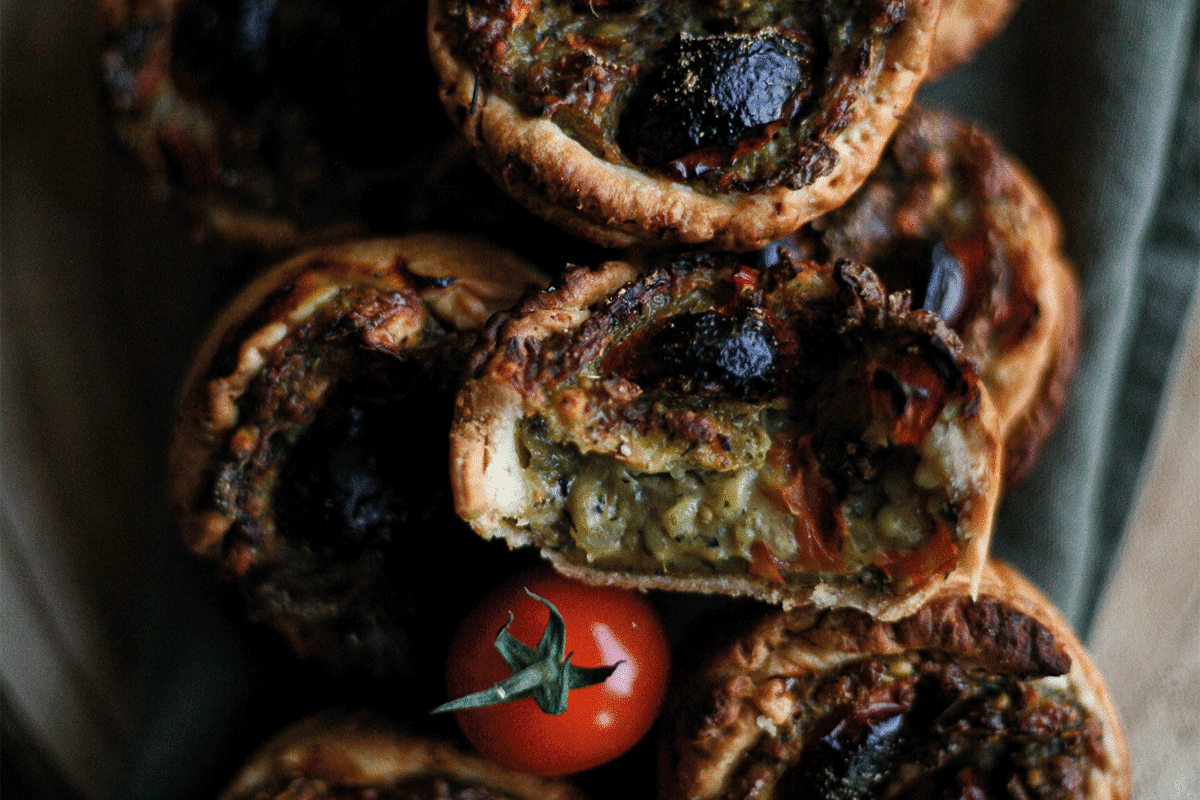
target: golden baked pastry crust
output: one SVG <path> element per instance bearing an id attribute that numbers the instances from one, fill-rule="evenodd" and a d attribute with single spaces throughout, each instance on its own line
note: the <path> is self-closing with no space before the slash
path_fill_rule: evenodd
<path id="1" fill-rule="evenodd" d="M 568 782 L 511 772 L 443 741 L 415 736 L 376 712 L 324 712 L 287 727 L 253 754 L 217 800 L 264 800 L 299 796 L 315 798 L 330 797 L 380 797 L 415 797 L 421 793 L 404 794 L 405 785 L 426 782 L 437 788 L 429 790 L 428 798 L 485 798 L 489 800 L 583 800 L 583 795 Z"/>
<path id="2" fill-rule="evenodd" d="M 1077 354 L 1081 310 L 1077 276 L 1061 251 L 1061 227 L 1055 210 L 1031 176 L 984 131 L 949 114 L 911 107 L 871 178 L 845 205 L 804 227 L 782 245 L 803 256 L 824 259 L 843 257 L 859 261 L 873 268 L 890 291 L 912 290 L 915 304 L 938 312 L 960 336 L 997 408 L 1005 434 L 1005 480 L 1013 481 L 1028 470 L 1062 410 Z M 934 264 L 943 271 L 939 292 L 927 290 Z"/>
<path id="3" fill-rule="evenodd" d="M 448 485 L 431 465 L 443 458 L 453 392 L 474 332 L 492 313 L 511 304 L 526 289 L 545 284 L 544 276 L 509 252 L 470 238 L 424 234 L 326 247 L 301 254 L 263 274 L 240 293 L 218 319 L 198 353 L 183 390 L 170 453 L 170 501 L 186 545 L 196 554 L 219 561 L 250 601 L 253 615 L 271 621 L 301 655 L 323 659 L 332 666 L 364 662 L 373 670 L 390 672 L 406 659 L 391 608 L 407 588 L 381 579 L 395 552 L 412 552 L 425 537 L 404 538 L 404 531 L 443 515 L 453 522 Z M 431 454 L 418 464 L 403 453 L 426 446 Z M 406 496 L 413 481 L 420 485 L 421 498 Z"/>
<path id="4" fill-rule="evenodd" d="M 873 166 L 924 75 L 939 7 L 931 0 L 905 3 L 905 17 L 878 41 L 866 46 L 872 53 L 861 76 L 842 75 L 822 91 L 811 116 L 823 120 L 808 147 L 822 152 L 820 163 L 783 183 L 726 191 L 699 189 L 695 179 L 681 182 L 667 178 L 661 170 L 647 171 L 620 154 L 615 129 L 605 132 L 603 143 L 587 147 L 549 115 L 537 116 L 522 107 L 521 100 L 498 91 L 483 60 L 466 56 L 458 24 L 447 12 L 448 0 L 432 0 L 429 7 L 429 41 L 444 106 L 474 147 L 477 159 L 506 190 L 531 210 L 578 235 L 605 246 L 625 246 L 636 243 L 705 243 L 720 249 L 751 250 L 792 232 L 802 223 L 839 205 L 860 185 Z M 528 14 L 528 3 L 513 2 L 511 9 L 487 12 L 510 25 Z M 641 63 L 613 65 L 637 73 Z M 608 10 L 599 4 L 586 13 L 604 15 Z"/>
<path id="5" fill-rule="evenodd" d="M 513 312 L 497 315 L 459 393 L 451 440 L 451 478 L 457 512 L 479 533 L 518 546 L 536 546 L 560 571 L 590 583 L 753 596 L 772 603 L 852 604 L 888 618 L 905 614 L 955 566 L 972 575 L 982 567 L 999 487 L 1000 443 L 992 404 L 960 357 L 958 340 L 932 313 L 908 311 L 902 296 L 885 297 L 870 272 L 846 263 L 832 267 L 788 262 L 758 273 L 730 257 L 695 255 L 640 277 L 624 261 L 570 271 L 553 290 L 530 296 Z M 865 433 L 881 423 L 868 408 L 890 379 L 864 376 L 899 354 L 924 354 L 964 380 L 947 394 L 930 389 L 940 422 L 912 435 L 914 451 L 899 443 L 903 434 Z M 703 377 L 711 366 L 670 361 L 674 326 L 696 325 L 698 331 L 743 324 L 732 347 L 754 347 L 757 316 L 770 321 L 777 365 L 749 377 Z M 923 488 L 913 488 L 914 460 L 925 464 Z M 898 487 L 887 501 L 880 493 L 884 474 Z M 912 499 L 912 515 L 891 516 Z M 886 536 L 910 536 L 902 546 Z"/>
<path id="6" fill-rule="evenodd" d="M 970 60 L 981 47 L 996 36 L 1008 21 L 1019 4 L 1019 0 L 944 0 L 929 64 L 927 78 L 933 79 Z"/>
<path id="7" fill-rule="evenodd" d="M 1060 789 L 1080 780 L 1074 794 L 1046 796 L 1085 798 L 1129 798 L 1129 762 L 1112 700 L 1090 657 L 1051 603 L 1024 578 L 1003 564 L 989 562 L 976 600 L 967 584 L 957 580 L 944 586 L 911 616 L 885 623 L 850 609 L 820 611 L 811 608 L 769 613 L 709 657 L 695 673 L 676 682 L 675 697 L 665 718 L 659 796 L 663 800 L 709 800 L 746 797 L 771 798 L 776 781 L 787 781 L 790 769 L 819 781 L 829 778 L 812 763 L 822 756 L 822 739 L 842 719 L 864 719 L 869 726 L 930 711 L 935 703 L 927 688 L 924 701 L 909 693 L 913 675 L 949 676 L 955 691 L 990 691 L 1009 682 L 1008 696 L 1030 704 L 1029 686 L 1037 686 L 1036 701 L 1048 698 L 1068 711 L 1013 718 L 1006 703 L 991 704 L 993 718 L 947 718 L 942 736 L 950 737 L 981 724 L 968 750 L 985 750 L 1007 727 L 1024 718 L 1020 737 L 1068 737 L 1074 765 L 1052 761 L 1015 770 L 1013 781 L 1061 780 Z M 854 742 L 851 723 L 842 729 L 846 757 L 869 760 L 872 746 L 887 755 L 872 767 L 892 780 L 901 771 L 891 759 L 902 756 L 904 745 L 885 735 L 874 743 Z M 861 764 L 847 768 L 846 780 L 866 781 Z M 950 755 L 947 779 L 964 766 Z M 907 737 L 911 748 L 919 737 L 917 723 L 898 722 L 914 725 Z M 977 768 L 961 778 L 982 781 Z"/>

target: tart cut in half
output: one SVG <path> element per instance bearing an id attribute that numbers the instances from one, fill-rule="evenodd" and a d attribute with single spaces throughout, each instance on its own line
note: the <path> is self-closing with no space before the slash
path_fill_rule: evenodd
<path id="1" fill-rule="evenodd" d="M 171 503 L 188 548 L 217 562 L 238 584 L 254 617 L 279 629 L 298 653 L 337 668 L 361 668 L 384 675 L 408 669 L 409 631 L 436 596 L 451 602 L 457 581 L 473 567 L 471 544 L 483 544 L 463 529 L 464 546 L 455 547 L 453 577 L 444 552 L 449 536 L 431 537 L 428 530 L 461 528 L 453 512 L 446 467 L 447 438 L 459 373 L 475 333 L 491 313 L 514 302 L 522 291 L 546 282 L 539 273 L 506 251 L 472 239 L 422 234 L 399 239 L 367 241 L 308 251 L 267 272 L 238 295 L 214 325 L 197 356 L 183 393 L 170 452 Z"/>
<path id="2" fill-rule="evenodd" d="M 100 0 L 102 83 L 117 139 L 142 171 L 154 194 L 172 200 L 207 241 L 276 253 L 333 240 L 407 230 L 405 205 L 412 199 L 414 179 L 454 129 L 444 120 L 425 46 L 423 5 L 407 0 L 361 0 L 352 4 L 326 0 Z M 397 123 L 397 114 L 420 124 Z"/>
<path id="3" fill-rule="evenodd" d="M 1130 793 L 1129 762 L 1114 706 L 1098 670 L 1055 608 L 1028 581 L 1004 565 L 989 563 L 977 598 L 960 582 L 948 584 L 909 616 L 886 623 L 852 609 L 817 610 L 811 607 L 768 614 L 719 647 L 688 679 L 676 681 L 676 694 L 663 721 L 659 800 L 741 800 L 867 798 L 1035 798 L 1062 800 L 1124 800 Z"/>
<path id="4" fill-rule="evenodd" d="M 411 734 L 377 712 L 329 712 L 309 717 L 284 729 L 252 755 L 218 800 L 434 800 L 584 800 L 584 796 L 568 782 L 512 772 L 443 741 Z"/>
<path id="5" fill-rule="evenodd" d="M 939 12 L 939 0 L 732 3 L 689 0 L 600 2 L 504 0 L 430 0 L 429 41 L 444 106 L 472 144 L 479 161 L 503 187 L 534 212 L 604 247 L 645 243 L 709 243 L 719 249 L 746 250 L 762 247 L 844 201 L 868 174 L 925 73 Z"/>
<path id="6" fill-rule="evenodd" d="M 785 256 L 772 268 L 752 268 L 731 256 L 687 255 L 641 276 L 624 261 L 569 272 L 558 286 L 493 319 L 460 392 L 451 437 L 451 474 L 457 512 L 481 535 L 539 549 L 559 570 L 588 582 L 745 595 L 776 603 L 851 604 L 881 615 L 897 615 L 957 568 L 973 574 L 982 567 L 999 487 L 1000 444 L 995 413 L 956 337 L 933 313 L 909 310 L 906 295 L 885 295 L 870 271 L 846 261 L 829 266 Z"/>
<path id="7" fill-rule="evenodd" d="M 995 404 L 1004 434 L 1006 479 L 1013 480 L 1029 469 L 1064 405 L 1078 350 L 1080 295 L 1076 273 L 1061 251 L 1061 228 L 1055 210 L 1029 174 L 980 129 L 947 114 L 912 107 L 868 181 L 844 206 L 804 226 L 794 235 L 764 250 L 760 257 L 769 264 L 780 246 L 801 257 L 823 260 L 846 258 L 870 265 L 890 292 L 911 291 L 913 304 L 938 314 L 961 338 Z"/>

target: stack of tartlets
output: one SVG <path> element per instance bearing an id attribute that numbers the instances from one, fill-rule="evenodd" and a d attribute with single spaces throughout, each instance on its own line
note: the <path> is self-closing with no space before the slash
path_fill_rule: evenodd
<path id="1" fill-rule="evenodd" d="M 253 280 L 214 324 L 185 384 L 171 457 L 172 503 L 187 545 L 238 583 L 253 617 L 279 629 L 299 656 L 388 677 L 430 669 L 423 610 L 454 613 L 466 577 L 495 574 L 507 548 L 534 551 L 583 583 L 754 599 L 734 635 L 709 642 L 666 713 L 660 775 L 643 775 L 638 793 L 666 798 L 867 797 L 1126 797 L 1129 771 L 1112 705 L 1086 653 L 1049 602 L 1022 578 L 987 557 L 1001 493 L 1032 465 L 1064 402 L 1076 351 L 1079 293 L 1053 210 L 1032 179 L 976 126 L 911 104 L 921 82 L 966 60 L 1012 13 L 1009 2 L 640 2 L 636 0 L 431 0 L 426 18 L 430 62 L 412 57 L 416 13 L 411 4 L 378 0 L 359 10 L 320 2 L 222 4 L 212 0 L 107 1 L 104 65 L 120 138 L 209 239 L 291 256 Z M 227 796 L 324 796 L 374 796 L 572 796 L 570 787 L 521 781 L 390 727 L 315 721 L 258 759 L 284 775 Z M 292 743 L 327 728 L 303 748 L 367 749 L 335 761 L 389 764 L 324 775 Z M 428 778 L 390 764 L 438 762 Z M 422 135 L 414 144 L 383 109 Z"/>

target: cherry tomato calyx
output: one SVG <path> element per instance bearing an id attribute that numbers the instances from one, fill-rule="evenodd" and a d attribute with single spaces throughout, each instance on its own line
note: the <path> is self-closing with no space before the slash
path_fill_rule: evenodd
<path id="1" fill-rule="evenodd" d="M 550 617 L 536 648 L 530 647 L 507 632 L 514 618 L 512 612 L 495 639 L 495 648 L 513 671 L 512 675 L 488 688 L 440 705 L 432 710 L 432 714 L 493 705 L 531 697 L 543 712 L 556 715 L 566 713 L 569 691 L 605 682 L 624 661 L 619 661 L 610 666 L 580 667 L 570 663 L 573 653 L 565 656 L 566 626 L 561 614 L 553 604 L 526 588 L 525 593 L 549 609 Z"/>

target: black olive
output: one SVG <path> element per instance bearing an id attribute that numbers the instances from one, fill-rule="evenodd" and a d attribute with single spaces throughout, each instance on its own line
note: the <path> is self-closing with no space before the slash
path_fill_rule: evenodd
<path id="1" fill-rule="evenodd" d="M 450 516 L 452 507 L 445 475 L 449 465 L 437 467 L 453 408 L 451 383 L 436 372 L 434 355 L 428 365 L 416 359 L 361 355 L 354 371 L 329 391 L 308 430 L 282 455 L 275 501 L 278 534 L 305 543 L 314 550 L 332 555 L 349 554 L 386 546 L 394 537 Z"/>
<path id="2" fill-rule="evenodd" d="M 836 726 L 826 735 L 809 743 L 802 752 L 800 763 L 781 777 L 773 796 L 782 800 L 865 800 L 874 796 L 875 789 L 891 769 L 897 752 L 904 716 L 898 714 L 878 721 L 858 724 L 844 721 Z"/>
<path id="3" fill-rule="evenodd" d="M 957 322 L 964 308 L 966 295 L 966 284 L 961 263 L 946 246 L 943 242 L 938 241 L 932 246 L 930 254 L 931 271 L 921 308 L 934 312 L 951 326 Z"/>
<path id="4" fill-rule="evenodd" d="M 271 65 L 270 42 L 275 0 L 193 0 L 181 6 L 176 19 L 172 41 L 172 72 L 176 83 L 183 91 L 204 98 L 222 97 L 236 109 L 246 110 L 269 93 L 269 74 Z"/>
<path id="5" fill-rule="evenodd" d="M 920 299 L 920 307 L 938 315 L 950 326 L 957 324 L 966 307 L 967 283 L 962 263 L 941 240 L 934 241 L 918 238 L 903 238 L 896 242 L 878 267 L 879 274 L 887 284 L 889 291 L 911 290 L 915 299 Z"/>
<path id="6" fill-rule="evenodd" d="M 648 78 L 624 119 L 621 132 L 627 148 L 640 163 L 661 165 L 704 148 L 733 148 L 795 110 L 814 90 L 811 47 L 805 42 L 769 29 L 753 34 L 721 34 L 701 37 L 679 34 L 662 54 L 662 66 Z"/>
<path id="7" fill-rule="evenodd" d="M 776 355 L 776 340 L 766 320 L 753 311 L 739 316 L 711 312 L 681 315 L 673 318 L 653 336 L 649 357 L 655 365 L 655 371 L 662 377 L 680 378 L 698 383 L 700 388 L 714 385 L 736 397 L 747 399 L 761 395 L 771 387 Z"/>
<path id="8" fill-rule="evenodd" d="M 381 433 L 375 416 L 362 407 L 338 404 L 324 409 L 306 438 L 297 449 L 289 472 L 296 482 L 282 486 L 286 507 L 279 509 L 291 523 L 286 526 L 292 535 L 307 541 L 316 548 L 339 552 L 377 545 L 389 538 L 393 527 L 404 522 L 407 515 L 404 504 L 389 486 L 382 473 L 378 443 Z"/>

